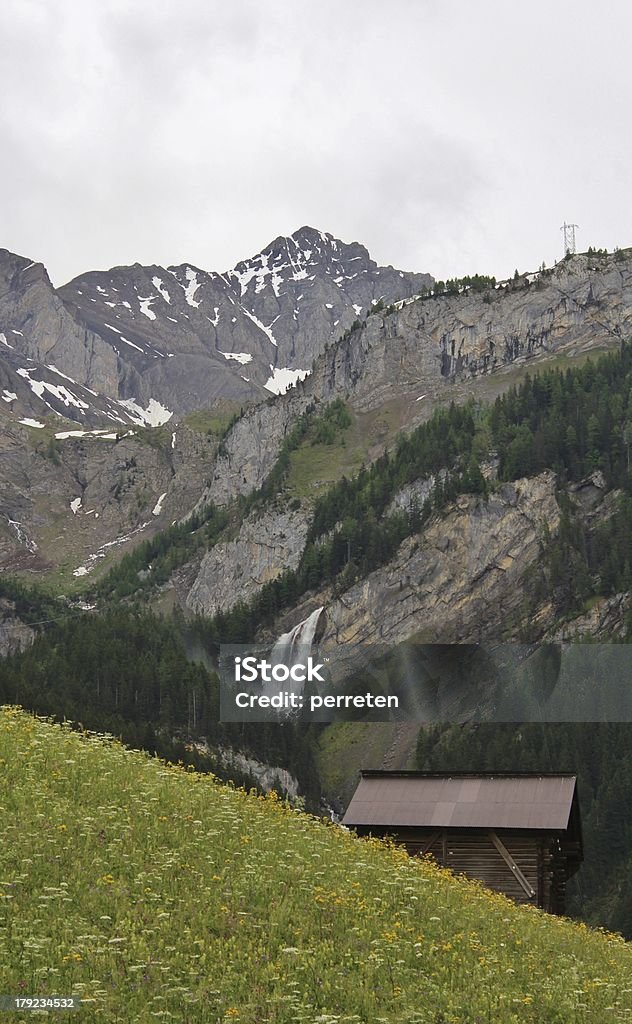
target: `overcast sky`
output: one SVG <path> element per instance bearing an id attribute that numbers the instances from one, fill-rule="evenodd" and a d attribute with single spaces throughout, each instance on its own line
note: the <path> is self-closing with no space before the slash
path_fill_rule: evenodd
<path id="1" fill-rule="evenodd" d="M 369 0 L 77 0 L 2 0 L 0 7 L 0 177 L 1 189 L 0 246 L 45 263 L 56 285 L 85 270 L 135 262 L 165 264 L 189 262 L 206 269 L 224 270 L 305 223 L 367 246 L 377 261 L 442 277 L 478 272 L 504 276 L 562 256 L 561 222 L 577 222 L 578 248 L 632 246 L 631 161 L 632 74 L 629 59 L 632 13 L 628 0 L 510 3 L 499 0 L 390 0 L 389 4 Z"/>

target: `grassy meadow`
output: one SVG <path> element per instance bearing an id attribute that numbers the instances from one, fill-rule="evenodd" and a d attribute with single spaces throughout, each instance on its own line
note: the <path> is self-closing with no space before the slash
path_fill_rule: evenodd
<path id="1" fill-rule="evenodd" d="M 287 807 L 273 796 L 264 799 L 126 749 L 113 740 L 74 732 L 6 706 L 0 710 L 0 994 L 80 996 L 85 1002 L 72 1021 L 141 1022 L 145 1021 L 343 1024 L 427 1024 L 577 1024 L 632 1020 L 632 949 L 619 938 L 530 909 L 519 909 L 503 898 L 386 845 L 367 841 Z"/>

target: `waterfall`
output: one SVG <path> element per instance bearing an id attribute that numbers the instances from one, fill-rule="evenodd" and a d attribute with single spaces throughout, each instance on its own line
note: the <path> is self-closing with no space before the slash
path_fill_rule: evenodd
<path id="1" fill-rule="evenodd" d="M 281 635 L 275 643 L 271 653 L 271 664 L 280 664 L 291 665 L 296 658 L 297 652 L 301 657 L 309 654 L 319 618 L 325 607 L 319 607 L 306 619 L 299 623 L 289 632 Z"/>
<path id="2" fill-rule="evenodd" d="M 313 611 L 305 620 L 300 622 L 288 632 L 281 635 L 274 644 L 270 656 L 271 665 L 284 665 L 288 666 L 300 662 L 306 662 L 310 653 L 320 615 L 325 610 L 322 606 Z M 283 688 L 279 683 L 268 682 L 263 684 L 262 692 L 272 695 Z M 287 687 L 297 694 L 302 693 L 304 685 L 294 682 Z M 283 713 L 282 716 L 292 715 L 292 711 Z"/>

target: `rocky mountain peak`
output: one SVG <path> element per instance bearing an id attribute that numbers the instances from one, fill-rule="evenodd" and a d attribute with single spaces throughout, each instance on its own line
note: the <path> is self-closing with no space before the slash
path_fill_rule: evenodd
<path id="1" fill-rule="evenodd" d="M 0 249 L 0 336 L 6 339 L 0 354 L 7 362 L 3 383 L 8 394 L 18 394 L 21 415 L 43 416 L 62 410 L 56 401 L 39 407 L 43 394 L 59 388 L 55 378 L 46 376 L 51 365 L 76 385 L 144 410 L 160 407 L 165 417 L 184 414 L 228 398 L 238 406 L 256 403 L 272 393 L 278 394 L 310 374 L 314 360 L 358 318 L 364 317 L 381 297 L 387 302 L 411 296 L 433 280 L 427 275 L 416 275 L 378 267 L 360 243 L 344 243 L 333 236 L 306 225 L 289 236 L 276 238 L 261 252 L 224 273 L 205 271 L 190 263 L 166 267 L 137 264 L 84 273 L 55 291 L 42 265 Z M 103 411 L 100 404 L 77 392 L 75 405 L 63 403 L 63 415 L 86 422 L 93 405 L 95 416 Z M 30 384 L 24 393 L 24 374 L 27 368 Z M 41 365 L 26 367 L 25 357 Z"/>
<path id="2" fill-rule="evenodd" d="M 43 264 L 13 253 L 6 249 L 0 248 L 0 285 L 4 296 L 10 291 L 16 294 L 23 294 L 27 289 L 40 282 L 52 289 L 52 285 Z"/>
<path id="3" fill-rule="evenodd" d="M 296 289 L 295 284 L 305 281 L 311 281 L 323 275 L 329 275 L 339 289 L 343 281 L 352 281 L 361 274 L 377 268 L 377 264 L 371 260 L 367 249 L 356 242 L 348 244 L 337 239 L 332 235 L 308 226 L 304 226 L 288 236 L 280 236 L 275 239 L 258 254 L 240 263 L 226 274 L 226 278 L 239 286 L 240 298 L 257 296 L 269 287 L 277 299 L 285 292 L 302 293 L 304 288 Z"/>

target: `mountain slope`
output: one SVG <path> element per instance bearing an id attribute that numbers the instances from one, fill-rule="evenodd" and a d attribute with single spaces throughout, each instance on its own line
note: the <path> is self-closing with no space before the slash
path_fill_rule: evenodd
<path id="1" fill-rule="evenodd" d="M 98 333 L 87 329 L 74 318 L 54 289 L 43 265 L 13 254 L 0 248 L 0 353 L 5 356 L 12 350 L 21 356 L 42 364 L 55 364 L 76 381 L 111 397 L 118 397 L 119 392 L 116 354 Z"/>
<path id="2" fill-rule="evenodd" d="M 93 737 L 83 737 L 8 708 L 0 713 L 1 799 L 22 824 L 1 847 L 4 928 L 0 933 L 5 989 L 18 993 L 25 978 L 30 992 L 74 994 L 87 1001 L 76 1014 L 79 1021 L 115 1017 L 145 1021 L 170 1014 L 196 1023 L 211 1019 L 287 1024 L 292 1020 L 436 1021 L 570 1022 L 582 1019 L 625 1021 L 631 1011 L 632 952 L 621 940 L 512 903 L 429 865 L 291 810 L 273 799 L 262 800 Z"/>
<path id="3" fill-rule="evenodd" d="M 227 398 L 248 405 L 270 393 L 279 393 L 309 373 L 313 361 L 325 347 L 380 300 L 388 302 L 411 296 L 432 283 L 431 276 L 378 267 L 359 243 L 348 244 L 306 226 L 287 238 L 278 238 L 262 252 L 225 273 L 207 272 L 186 264 L 171 268 L 135 266 L 88 272 L 55 291 L 43 266 L 0 249 L 0 384 L 8 395 L 20 392 L 16 371 L 28 361 L 37 368 L 37 382 L 45 381 L 46 412 L 40 403 L 43 387 L 33 388 L 30 403 L 20 411 L 42 416 L 51 410 L 92 424 L 91 414 L 117 413 L 105 399 L 131 400 L 143 409 L 153 404 L 166 408 L 162 422 L 170 413 L 183 414 Z M 51 366 L 81 389 L 78 395 L 60 397 L 53 389 L 60 383 L 48 373 Z M 87 398 L 85 387 L 96 393 Z"/>
<path id="4" fill-rule="evenodd" d="M 277 401 L 248 410 L 228 434 L 205 498 L 221 503 L 237 493 L 245 494 L 261 485 L 274 463 L 289 430 L 310 405 L 343 397 L 358 414 L 380 411 L 408 430 L 425 420 L 437 404 L 494 398 L 541 364 L 582 358 L 617 346 L 632 333 L 632 252 L 628 250 L 609 257 L 576 256 L 551 270 L 502 283 L 484 293 L 443 294 L 399 303 L 395 312 L 376 312 L 350 331 L 318 358 L 311 376 Z"/>
<path id="5" fill-rule="evenodd" d="M 215 617 L 185 626 L 181 616 L 163 627 L 183 632 L 191 655 L 212 668 L 217 643 L 272 642 L 319 609 L 318 644 L 329 653 L 344 649 L 346 666 L 376 642 L 389 645 L 395 670 L 415 680 L 411 651 L 397 647 L 408 639 L 444 643 L 539 642 L 579 633 L 605 641 L 630 636 L 630 546 L 632 511 L 629 448 L 631 346 L 569 371 L 533 377 L 486 409 L 471 403 L 444 408 L 369 467 L 321 492 L 315 503 L 296 498 L 291 488 L 292 458 L 322 446 L 333 464 L 349 430 L 341 401 L 308 413 L 291 428 L 275 466 L 260 491 L 218 510 L 206 506 L 207 520 L 191 519 L 164 532 L 120 562 L 92 593 L 106 614 L 52 630 L 27 652 L 5 664 L 4 697 L 100 728 L 113 717 L 117 734 L 141 727 L 146 719 L 194 742 L 222 743 L 212 716 L 201 723 L 204 708 L 200 693 L 187 697 L 179 690 L 182 674 L 169 662 L 159 687 L 147 651 L 157 645 L 131 645 L 123 673 L 113 638 L 101 645 L 96 696 L 94 686 L 95 666 L 85 657 L 85 636 L 100 636 L 112 601 L 177 601 Z M 589 782 L 585 831 L 590 860 L 579 875 L 572 911 L 632 933 L 629 893 L 618 881 L 625 876 L 630 849 L 629 808 L 632 778 L 624 773 L 629 727 L 588 729 L 588 741 L 569 746 L 569 735 L 552 728 L 540 750 L 530 752 L 530 766 L 577 771 Z M 290 761 L 300 751 L 318 753 L 321 783 L 330 805 L 343 809 L 359 767 L 406 767 L 415 754 L 415 728 L 363 723 L 357 731 L 331 726 L 298 738 L 286 730 L 236 729 L 223 734 L 263 761 L 295 770 Z M 464 689 L 424 690 L 434 720 L 452 719 L 479 698 L 487 705 L 495 698 L 488 683 L 474 690 L 463 673 Z M 484 768 L 510 768 L 527 752 L 510 739 L 508 747 L 483 745 Z M 116 644 L 130 611 L 124 603 L 116 607 Z M 470 746 L 449 748 L 467 759 Z"/>
<path id="6" fill-rule="evenodd" d="M 116 349 L 125 390 L 133 384 L 141 398 L 155 397 L 178 414 L 209 405 L 219 396 L 249 401 L 262 396 L 262 387 L 276 394 L 311 369 L 313 360 L 356 319 L 380 299 L 389 302 L 410 296 L 431 283 L 430 275 L 406 273 L 379 267 L 359 243 L 347 244 L 306 226 L 287 238 L 277 238 L 262 252 L 225 273 L 209 273 L 186 264 L 178 267 L 122 267 L 80 276 L 58 291 L 72 313 Z"/>
<path id="7" fill-rule="evenodd" d="M 85 432 L 59 422 L 35 427 L 5 420 L 0 435 L 0 571 L 44 575 L 52 587 L 62 586 L 65 592 L 75 588 L 82 576 L 167 525 L 193 506 L 208 478 L 208 468 L 217 449 L 219 436 L 182 425 L 151 430 L 139 428 Z"/>

